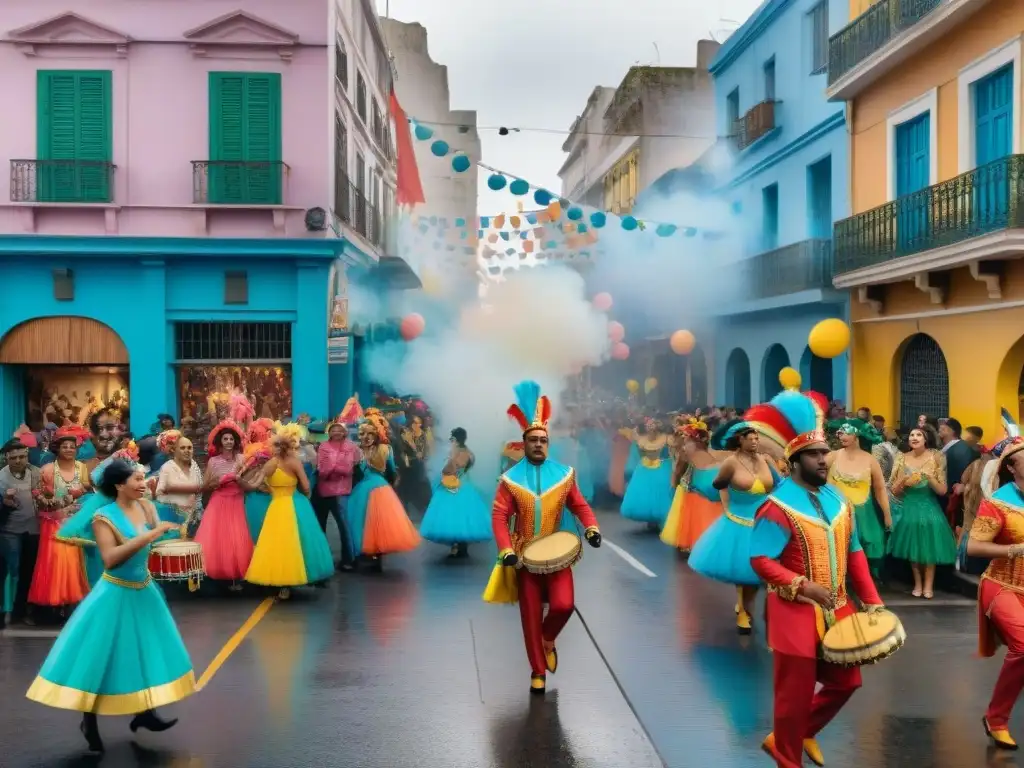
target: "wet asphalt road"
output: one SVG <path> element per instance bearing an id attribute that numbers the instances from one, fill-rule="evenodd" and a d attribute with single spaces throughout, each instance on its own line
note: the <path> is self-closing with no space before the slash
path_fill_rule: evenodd
<path id="1" fill-rule="evenodd" d="M 578 612 L 559 639 L 560 668 L 543 700 L 527 694 L 529 677 L 516 608 L 488 606 L 479 599 L 493 558 L 493 547 L 474 547 L 471 562 L 445 563 L 445 548 L 427 544 L 411 555 L 390 558 L 382 575 L 340 574 L 328 590 L 304 590 L 273 607 L 200 694 L 164 712 L 182 719 L 167 734 L 141 734 L 133 744 L 126 717 L 99 721 L 109 751 L 100 759 L 84 756 L 77 715 L 35 705 L 22 697 L 53 641 L 50 637 L 0 636 L 0 768 L 67 766 L 210 768 L 417 768 L 429 766 L 448 768 L 753 768 L 772 765 L 758 745 L 771 726 L 771 659 L 760 636 L 739 639 L 734 630 L 734 589 L 697 578 L 657 537 L 609 513 L 600 515 L 605 535 L 656 575 L 647 576 L 608 547 L 587 552 L 575 571 Z M 928 604 L 895 594 L 887 599 L 904 621 L 910 640 L 896 656 L 865 671 L 865 686 L 821 737 L 827 764 L 839 768 L 968 768 L 1024 766 L 1024 761 L 989 752 L 979 721 L 998 670 L 997 661 L 976 659 L 976 612 L 972 603 L 948 597 Z M 171 598 L 198 676 L 260 602 L 261 595 L 221 596 L 207 584 L 199 594 Z M 1020 715 L 1014 732 L 1024 734 Z"/>

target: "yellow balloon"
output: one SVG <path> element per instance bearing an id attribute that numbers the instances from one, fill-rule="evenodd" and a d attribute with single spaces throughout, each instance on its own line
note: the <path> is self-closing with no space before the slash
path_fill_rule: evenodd
<path id="1" fill-rule="evenodd" d="M 798 390 L 802 382 L 802 378 L 799 372 L 795 369 L 791 367 L 783 367 L 779 373 L 779 382 L 786 390 Z"/>
<path id="2" fill-rule="evenodd" d="M 655 377 L 650 377 L 645 380 L 644 387 L 645 393 L 649 393 L 655 389 L 658 385 L 658 381 Z"/>
<path id="3" fill-rule="evenodd" d="M 843 321 L 836 318 L 830 318 L 820 322 L 813 327 L 808 336 L 808 345 L 813 354 L 821 358 L 834 358 L 845 352 L 849 347 L 851 336 L 850 327 Z"/>
<path id="4" fill-rule="evenodd" d="M 639 391 L 640 386 L 638 381 L 631 379 L 626 381 L 626 389 L 631 393 L 635 393 Z"/>

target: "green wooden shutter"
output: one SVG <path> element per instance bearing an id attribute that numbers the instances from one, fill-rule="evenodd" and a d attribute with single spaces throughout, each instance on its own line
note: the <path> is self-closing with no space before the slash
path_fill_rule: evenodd
<path id="1" fill-rule="evenodd" d="M 210 73 L 210 153 L 209 184 L 210 202 L 228 204 L 281 204 L 281 98 L 279 74 Z"/>
<path id="2" fill-rule="evenodd" d="M 37 75 L 37 152 L 40 163 L 37 169 L 37 199 L 49 202 L 109 202 L 111 198 L 111 176 L 109 164 L 112 157 L 111 94 L 111 73 L 107 71 L 41 71 Z"/>

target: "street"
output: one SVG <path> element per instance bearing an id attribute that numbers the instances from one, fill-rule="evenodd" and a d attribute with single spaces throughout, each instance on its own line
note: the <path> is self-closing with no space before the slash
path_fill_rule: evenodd
<path id="1" fill-rule="evenodd" d="M 134 744 L 125 718 L 100 718 L 108 752 L 101 759 L 85 756 L 76 713 L 43 708 L 22 698 L 56 634 L 30 636 L 26 630 L 0 637 L 0 688 L 6 696 L 0 730 L 5 768 L 95 765 L 212 768 L 343 766 L 347 768 L 483 767 L 550 768 L 754 768 L 772 765 L 758 746 L 771 727 L 771 655 L 764 648 L 760 614 L 754 637 L 740 639 L 734 630 L 734 589 L 699 578 L 655 536 L 606 511 L 599 515 L 607 546 L 586 552 L 576 571 L 576 615 L 559 640 L 560 670 L 549 678 L 546 698 L 532 697 L 517 608 L 485 605 L 480 598 L 494 555 L 493 545 L 471 547 L 471 561 L 445 563 L 446 548 L 425 543 L 415 554 L 388 559 L 383 574 L 340 574 L 327 590 L 299 590 L 290 601 L 275 603 L 196 696 L 164 712 L 182 719 L 168 734 L 139 733 Z M 827 765 L 839 768 L 963 768 L 1024 765 L 989 750 L 980 722 L 999 662 L 976 658 L 976 608 L 970 600 L 941 594 L 930 604 L 900 594 L 886 597 L 908 631 L 907 645 L 890 659 L 864 670 L 865 686 L 820 738 Z M 206 584 L 199 594 L 171 594 L 172 606 L 199 677 L 264 599 L 260 593 L 231 598 Z M 1018 715 L 1015 734 L 1024 728 Z"/>

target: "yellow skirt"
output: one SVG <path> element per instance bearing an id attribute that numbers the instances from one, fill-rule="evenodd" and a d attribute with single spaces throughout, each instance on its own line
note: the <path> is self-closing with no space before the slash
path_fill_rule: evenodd
<path id="1" fill-rule="evenodd" d="M 668 516 L 661 532 L 660 538 L 663 543 L 676 548 L 680 547 L 680 537 L 681 529 L 683 500 L 685 495 L 684 487 L 680 484 L 676 488 Z"/>
<path id="2" fill-rule="evenodd" d="M 272 497 L 245 579 L 249 582 L 266 586 L 289 587 L 304 585 L 308 583 L 295 508 L 291 495 Z"/>

